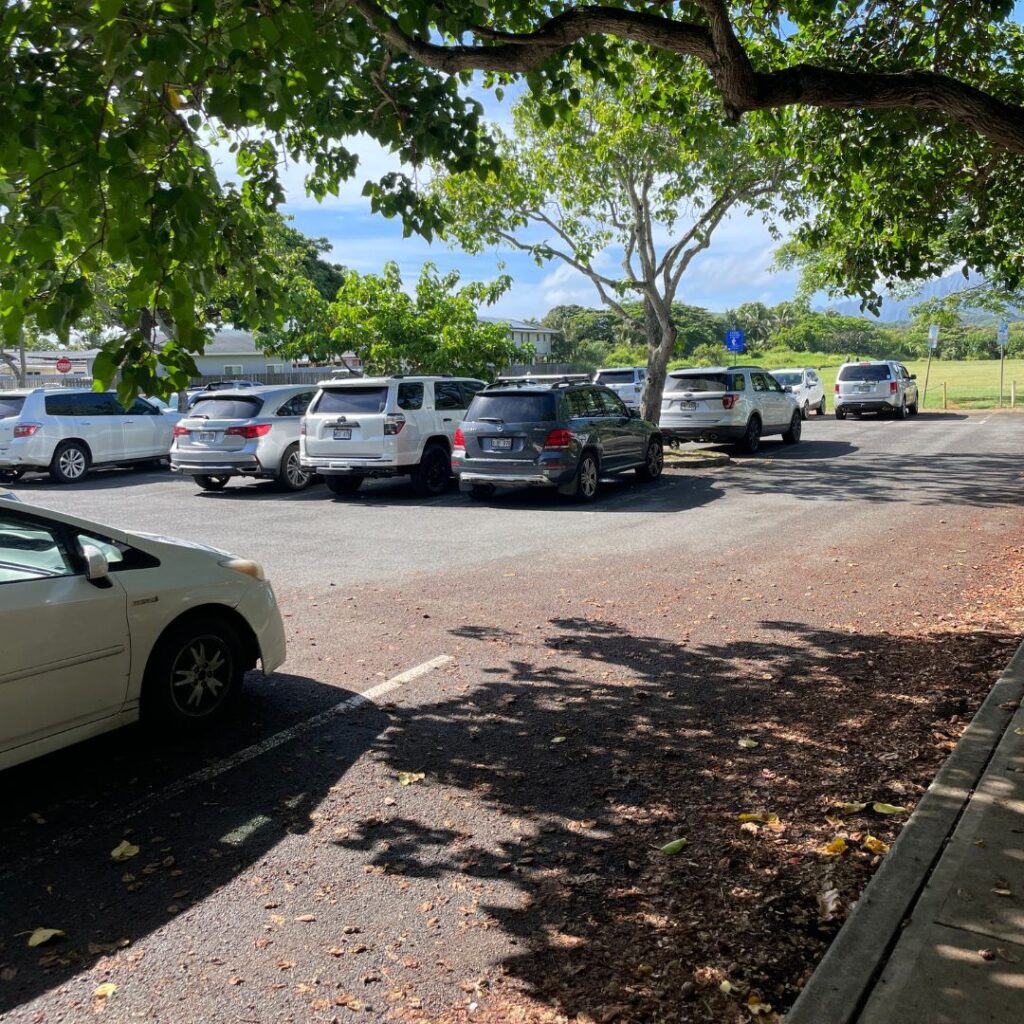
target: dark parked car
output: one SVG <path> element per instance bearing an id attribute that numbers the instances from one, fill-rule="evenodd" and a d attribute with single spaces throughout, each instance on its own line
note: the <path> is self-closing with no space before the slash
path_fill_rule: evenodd
<path id="1" fill-rule="evenodd" d="M 476 394 L 454 439 L 451 465 L 463 491 L 478 499 L 492 496 L 499 487 L 554 487 L 585 502 L 596 496 L 600 477 L 633 469 L 644 480 L 658 479 L 663 469 L 663 444 L 658 428 L 629 409 L 611 389 L 588 383 L 562 382 L 551 386 L 525 385 L 495 385 Z"/>

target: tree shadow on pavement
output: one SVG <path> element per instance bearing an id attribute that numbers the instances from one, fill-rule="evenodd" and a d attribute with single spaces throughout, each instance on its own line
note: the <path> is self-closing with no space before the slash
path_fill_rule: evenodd
<path id="1" fill-rule="evenodd" d="M 0 1015 L 90 969 L 102 957 L 126 946 L 129 959 L 136 943 L 232 881 L 288 835 L 309 830 L 311 812 L 386 726 L 388 713 L 369 704 L 348 715 L 345 729 L 315 728 L 293 740 L 275 746 L 274 735 L 344 701 L 352 693 L 305 678 L 278 674 L 248 683 L 233 720 L 208 733 L 181 740 L 157 740 L 139 727 L 129 727 L 2 772 L 4 807 L 0 837 Z M 60 941 L 30 949 L 27 937 L 40 926 L 65 932 Z M 121 863 L 110 854 L 125 839 L 139 850 Z"/>
<path id="2" fill-rule="evenodd" d="M 500 930 L 508 942 L 491 1020 L 511 1019 L 500 1001 L 521 995 L 574 1019 L 641 1023 L 738 1019 L 749 991 L 782 1009 L 790 1003 L 879 860 L 858 841 L 867 832 L 891 842 L 903 819 L 871 814 L 847 824 L 825 820 L 834 801 L 873 800 L 912 805 L 1011 651 L 1012 638 L 983 633 L 948 633 L 909 638 L 810 628 L 793 622 L 764 623 L 758 639 L 700 646 L 636 634 L 610 621 L 553 619 L 537 638 L 508 640 L 483 623 L 456 631 L 507 653 L 487 658 L 476 686 L 439 704 L 398 711 L 376 749 L 395 769 L 423 762 L 422 751 L 432 750 L 425 793 L 438 786 L 444 800 L 475 799 L 471 836 L 450 823 L 408 812 L 356 822 L 339 846 L 359 851 L 376 870 L 412 878 L 479 880 L 479 907 L 446 944 L 454 957 L 474 927 Z M 825 858 L 819 849 L 844 827 L 857 835 L 843 858 Z M 834 887 L 841 909 L 823 921 L 817 897 Z M 689 844 L 675 857 L 658 852 L 660 846 L 683 837 Z M 741 828 L 738 813 L 778 814 Z"/>

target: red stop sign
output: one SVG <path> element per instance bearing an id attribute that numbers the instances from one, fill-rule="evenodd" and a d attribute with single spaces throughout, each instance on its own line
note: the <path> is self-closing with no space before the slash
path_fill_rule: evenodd
<path id="1" fill-rule="evenodd" d="M 62 374 L 66 374 L 70 372 L 72 368 L 72 361 L 66 356 L 62 356 L 57 359 L 55 365 L 56 371 Z"/>

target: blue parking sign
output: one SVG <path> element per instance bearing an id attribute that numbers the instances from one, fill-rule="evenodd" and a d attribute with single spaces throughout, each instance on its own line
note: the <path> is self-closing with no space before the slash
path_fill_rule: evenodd
<path id="1" fill-rule="evenodd" d="M 736 329 L 727 331 L 726 336 L 726 348 L 728 352 L 740 353 L 744 352 L 744 331 Z"/>

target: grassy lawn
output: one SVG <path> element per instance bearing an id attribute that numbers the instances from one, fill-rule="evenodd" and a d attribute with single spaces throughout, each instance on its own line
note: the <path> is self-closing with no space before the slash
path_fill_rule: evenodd
<path id="1" fill-rule="evenodd" d="M 950 361 L 933 359 L 929 376 L 927 396 L 923 408 L 942 409 L 942 383 L 946 384 L 948 408 L 989 408 L 998 406 L 999 386 L 999 360 Z M 1024 409 L 1024 359 L 1007 359 L 1005 363 L 1004 386 L 1004 406 L 1009 404 L 1011 381 L 1017 381 L 1017 406 Z M 842 359 L 831 365 L 821 365 L 819 371 L 825 385 L 829 409 L 831 410 L 835 377 Z M 920 391 L 924 393 L 926 360 L 906 362 L 909 371 L 917 375 Z M 765 365 L 774 366 L 770 359 L 771 353 L 767 353 Z M 813 356 L 806 365 L 817 365 Z"/>

